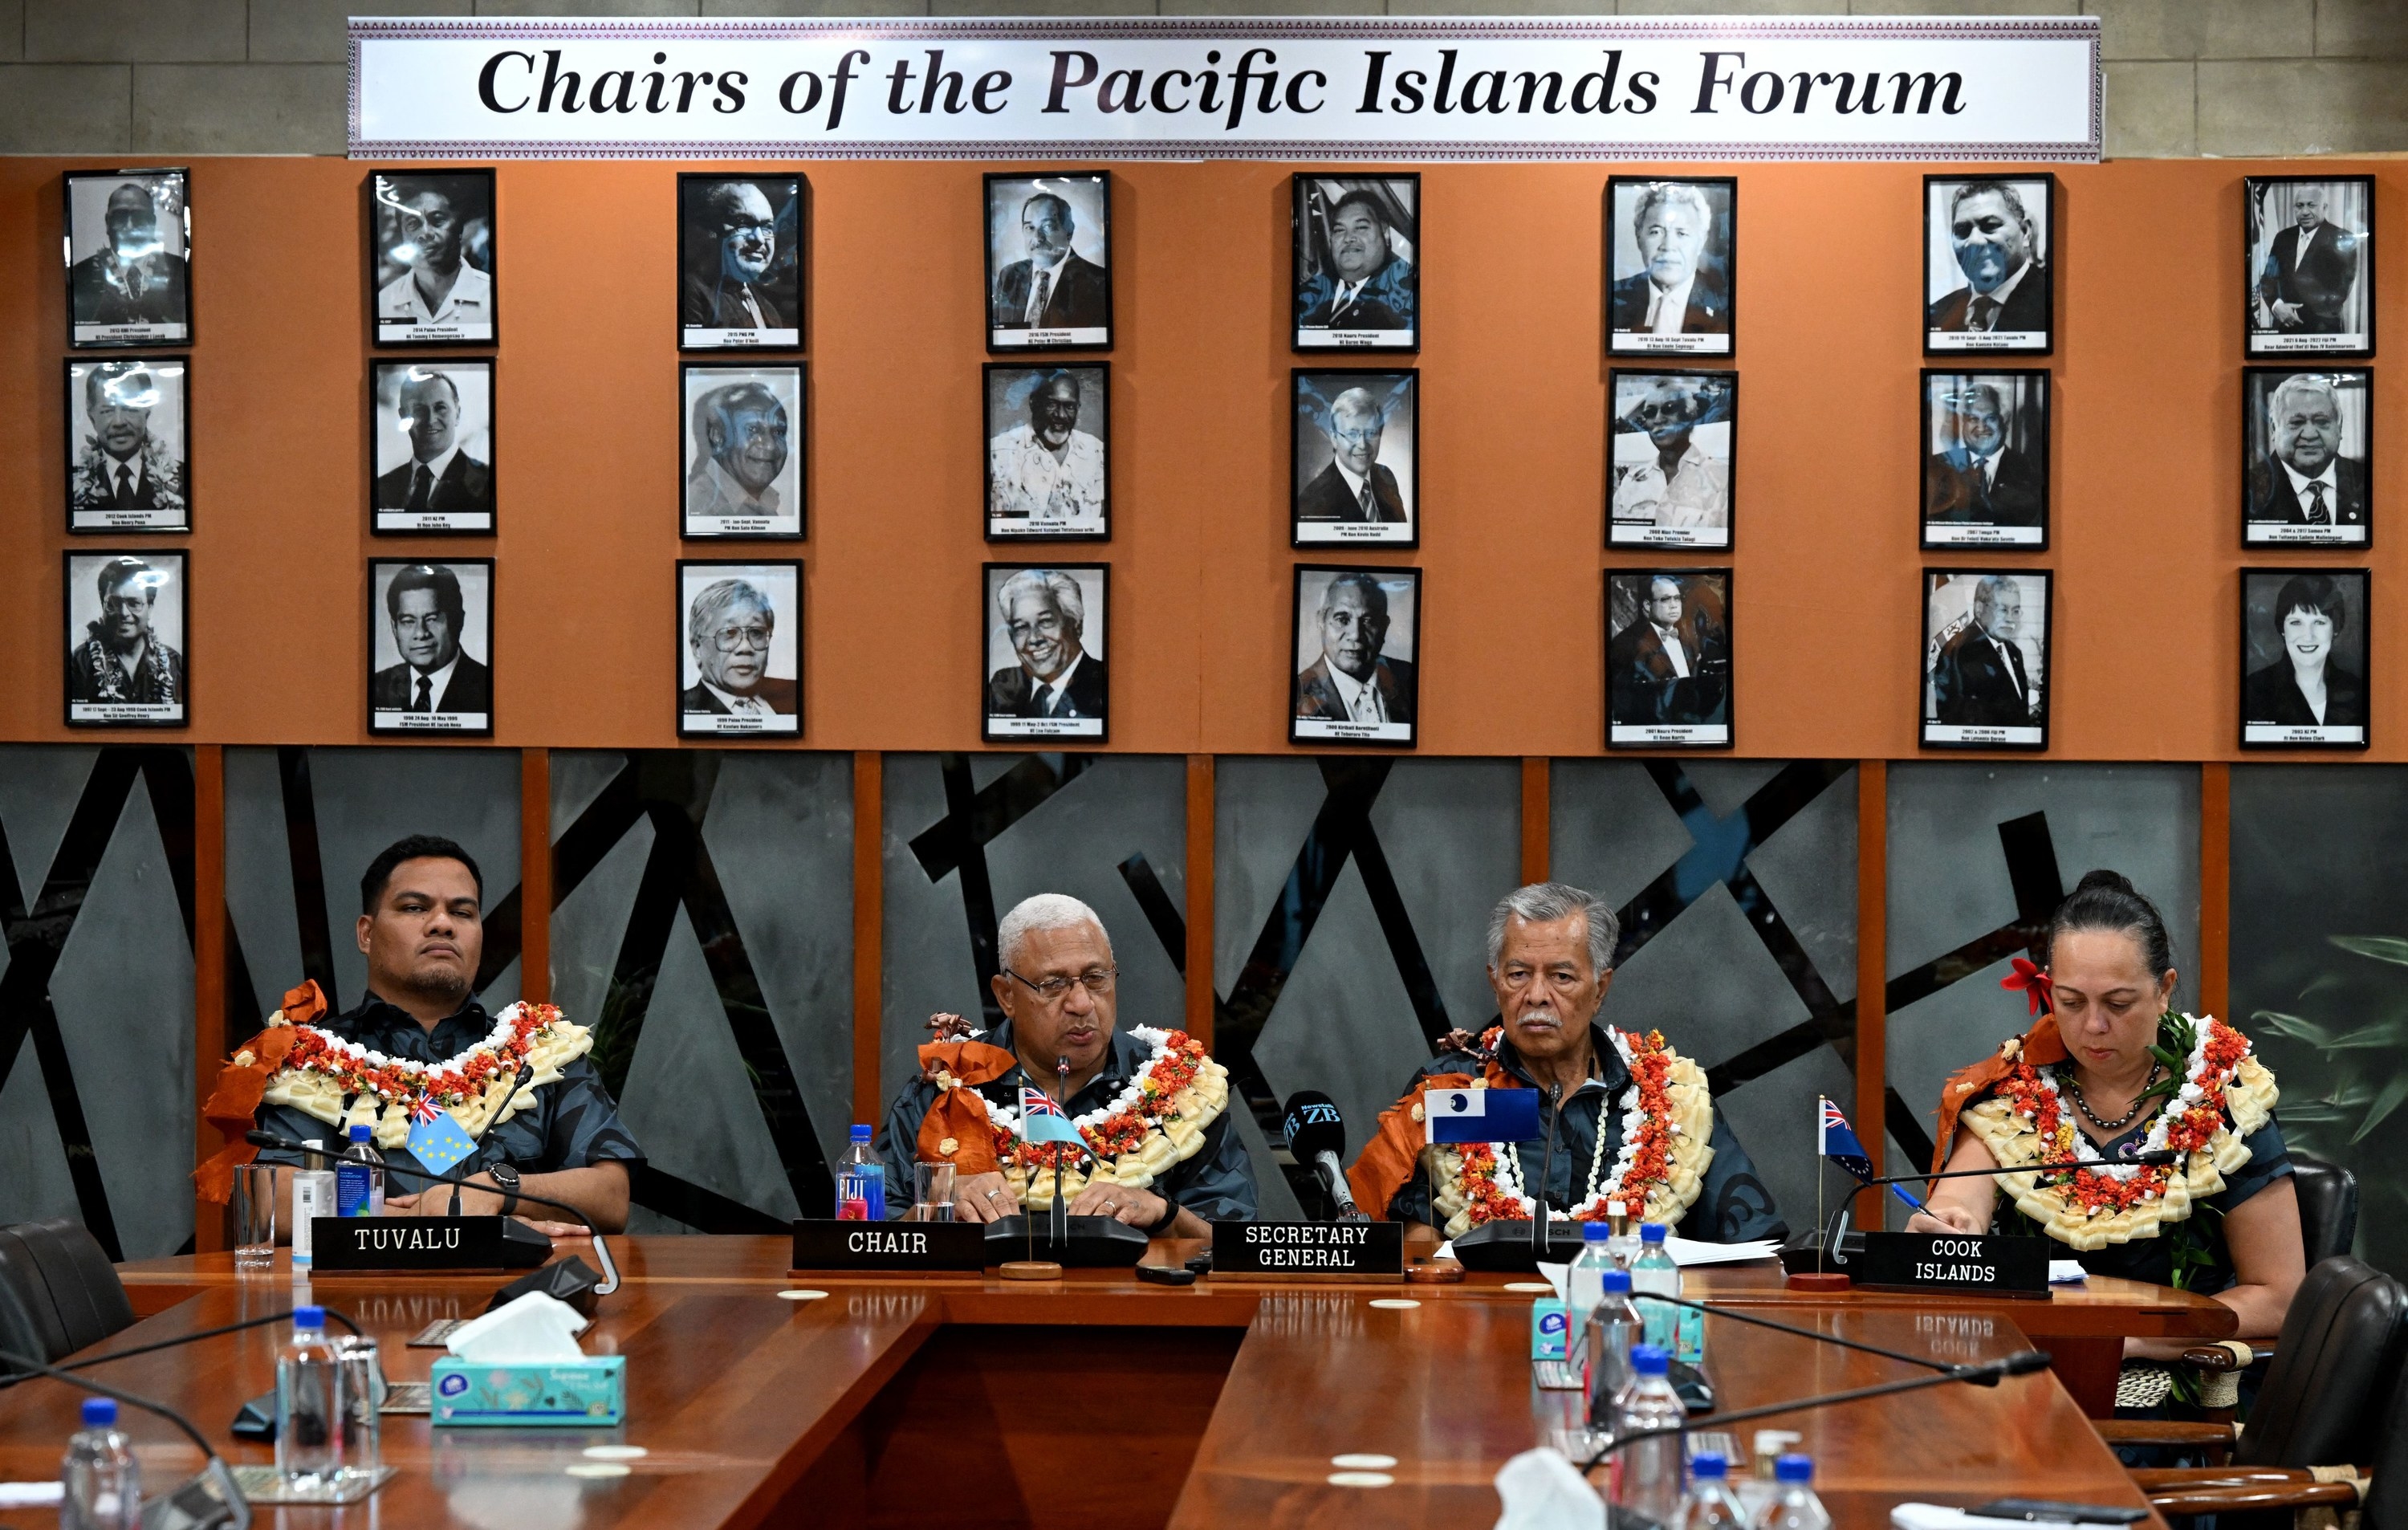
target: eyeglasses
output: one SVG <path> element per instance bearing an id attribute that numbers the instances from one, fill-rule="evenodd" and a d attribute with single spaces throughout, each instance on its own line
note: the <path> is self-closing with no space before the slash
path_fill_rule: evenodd
<path id="1" fill-rule="evenodd" d="M 1058 1004 L 1075 984 L 1083 986 L 1093 997 L 1103 998 L 1111 994 L 1116 979 L 1116 968 L 1094 967 L 1082 972 L 1075 979 L 1058 975 L 1049 976 L 1040 980 L 1032 980 L 1008 968 L 1006 973 L 1036 994 L 1048 1006 Z"/>
<path id="2" fill-rule="evenodd" d="M 768 628 L 757 626 L 730 626 L 721 628 L 713 635 L 716 647 L 722 651 L 735 651 L 743 647 L 748 647 L 766 652 L 770 648 L 771 633 Z"/>

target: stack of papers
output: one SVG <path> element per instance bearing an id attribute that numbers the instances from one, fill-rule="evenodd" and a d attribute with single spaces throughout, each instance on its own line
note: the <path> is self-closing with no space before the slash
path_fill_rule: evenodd
<path id="1" fill-rule="evenodd" d="M 2009 1524 L 2026 1527 L 2071 1526 L 2072 1521 L 2041 1519 L 2011 1520 L 1972 1515 L 1960 1509 L 1922 1503 L 1908 1502 L 1893 1506 L 1890 1516 L 1891 1524 L 1899 1530 L 1999 1530 Z"/>
<path id="2" fill-rule="evenodd" d="M 1682 1267 L 1776 1258 L 1779 1245 L 1774 1239 L 1760 1239 L 1730 1244 L 1713 1243 L 1667 1236 L 1666 1247 L 1675 1265 Z M 1454 1257 L 1450 1241 L 1441 1245 L 1433 1255 L 1437 1258 Z M 1541 1264 L 1541 1270 L 1563 1271 L 1568 1265 Z M 1550 1235 L 1553 1241 L 1560 1242 L 1560 1235 Z M 1560 1294 L 1561 1282 L 1559 1278 L 1556 1282 Z"/>

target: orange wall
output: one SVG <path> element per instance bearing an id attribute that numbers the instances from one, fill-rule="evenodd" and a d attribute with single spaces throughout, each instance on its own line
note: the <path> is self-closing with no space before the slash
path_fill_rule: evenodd
<path id="1" fill-rule="evenodd" d="M 362 164 L 325 159 L 210 159 L 195 164 L 194 726 L 175 737 L 243 744 L 364 742 L 365 560 L 414 553 L 497 557 L 497 743 L 561 747 L 671 746 L 675 654 L 674 559 L 767 550 L 679 540 L 673 164 L 503 164 L 498 536 L 379 539 L 366 532 Z M 1956 561 L 2056 569 L 2054 757 L 2194 760 L 2234 756 L 2237 576 L 2243 563 L 2353 562 L 2327 554 L 2243 554 L 2238 541 L 2241 188 L 2243 162 L 2134 162 L 2061 168 L 2053 551 Z M 1741 167 L 1736 651 L 1741 754 L 1913 757 L 1917 688 L 1916 457 L 1921 164 L 1764 164 Z M 1652 560 L 1603 551 L 1602 164 L 1426 167 L 1423 549 L 1361 558 L 1425 566 L 1423 752 L 1568 756 L 1601 750 L 1600 567 Z M 1287 539 L 1287 169 L 1254 164 L 1116 165 L 1113 542 L 1058 553 L 1111 562 L 1112 749 L 1168 752 L 1283 752 L 1292 564 Z M 982 561 L 1022 557 L 982 540 L 979 164 L 812 164 L 810 472 L 804 746 L 825 749 L 978 749 Z M 58 160 L 0 161 L 0 739 L 109 736 L 61 725 L 62 357 Z M 2408 759 L 2408 717 L 2388 704 L 2408 666 L 2401 389 L 2377 381 L 2374 759 Z M 2397 164 L 2315 164 L 2378 175 L 2381 224 L 2403 227 Z M 2398 330 L 2408 261 L 2384 259 L 2377 309 Z M 184 538 L 73 538 L 79 550 Z"/>

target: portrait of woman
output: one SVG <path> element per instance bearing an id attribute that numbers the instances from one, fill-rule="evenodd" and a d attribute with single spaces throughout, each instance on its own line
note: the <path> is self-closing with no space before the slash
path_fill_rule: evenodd
<path id="1" fill-rule="evenodd" d="M 2244 680 L 2243 690 L 2243 743 L 2265 745 L 2365 744 L 2370 694 L 2364 666 L 2365 573 L 2354 570 L 2243 570 Z"/>

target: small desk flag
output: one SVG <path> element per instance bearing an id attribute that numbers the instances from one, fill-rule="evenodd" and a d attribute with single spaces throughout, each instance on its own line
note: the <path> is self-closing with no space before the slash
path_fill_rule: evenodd
<path id="1" fill-rule="evenodd" d="M 1474 1142 L 1524 1142 L 1540 1137 L 1540 1095 L 1535 1089 L 1467 1089 L 1425 1091 L 1423 1096 L 1429 1143 L 1438 1144 Z"/>

